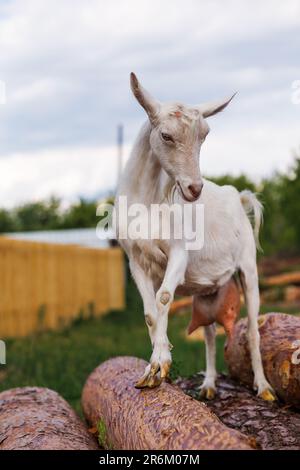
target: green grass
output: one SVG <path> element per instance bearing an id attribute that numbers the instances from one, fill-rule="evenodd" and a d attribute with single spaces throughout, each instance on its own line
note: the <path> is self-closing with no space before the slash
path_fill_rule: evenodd
<path id="1" fill-rule="evenodd" d="M 76 410 L 80 413 L 80 400 L 82 388 L 89 373 L 102 362 L 111 357 L 121 355 L 132 355 L 148 360 L 151 354 L 151 347 L 142 311 L 142 305 L 135 287 L 130 281 L 127 291 L 127 309 L 121 312 L 112 312 L 103 318 L 93 318 L 86 320 L 79 319 L 71 326 L 61 331 L 51 332 L 42 332 L 23 339 L 11 339 L 6 342 L 7 350 L 7 366 L 0 366 L 0 390 L 21 386 L 34 385 L 52 388 L 61 394 Z M 170 342 L 174 345 L 172 375 L 188 376 L 204 368 L 205 364 L 204 344 L 199 342 L 190 342 L 185 339 L 184 332 L 189 322 L 189 315 L 178 315 L 169 319 L 169 334 Z M 225 370 L 223 358 L 223 351 L 224 337 L 217 337 L 217 362 L 219 371 Z M 271 307 L 267 310 L 272 311 Z"/>

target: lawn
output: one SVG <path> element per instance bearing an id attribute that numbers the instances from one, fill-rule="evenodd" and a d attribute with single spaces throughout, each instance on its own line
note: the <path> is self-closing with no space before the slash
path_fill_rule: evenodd
<path id="1" fill-rule="evenodd" d="M 44 332 L 22 339 L 12 339 L 7 341 L 7 366 L 0 366 L 0 390 L 21 386 L 34 385 L 52 388 L 61 394 L 76 410 L 80 413 L 80 399 L 82 388 L 89 373 L 104 360 L 117 355 L 134 355 L 148 360 L 151 353 L 151 347 L 143 317 L 141 301 L 133 283 L 129 281 L 127 289 L 127 308 L 121 312 L 112 312 L 101 318 L 93 318 L 86 320 L 78 320 L 69 327 L 61 331 L 53 332 Z M 190 314 L 171 316 L 169 323 L 169 334 L 170 342 L 174 345 L 172 374 L 173 378 L 178 375 L 187 376 L 204 369 L 205 363 L 204 343 L 200 342 L 192 342 L 186 340 L 184 333 L 189 321 Z M 225 370 L 223 358 L 223 351 L 224 337 L 217 337 L 217 362 L 219 371 Z M 262 310 L 273 311 L 277 310 L 270 307 Z"/>

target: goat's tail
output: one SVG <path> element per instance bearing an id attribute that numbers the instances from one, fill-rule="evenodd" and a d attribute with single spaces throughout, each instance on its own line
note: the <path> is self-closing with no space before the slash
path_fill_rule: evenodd
<path id="1" fill-rule="evenodd" d="M 261 203 L 258 199 L 255 194 L 248 190 L 243 190 L 240 194 L 240 199 L 244 209 L 246 213 L 249 218 L 253 223 L 253 228 L 256 245 L 257 249 L 261 250 L 261 246 L 259 240 L 259 232 L 263 219 L 263 207 Z"/>

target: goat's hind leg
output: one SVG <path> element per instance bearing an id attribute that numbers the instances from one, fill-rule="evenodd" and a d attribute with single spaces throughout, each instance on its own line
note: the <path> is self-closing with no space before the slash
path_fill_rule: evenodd
<path id="1" fill-rule="evenodd" d="M 216 332 L 215 323 L 204 327 L 205 344 L 206 352 L 206 369 L 205 378 L 200 388 L 200 397 L 209 400 L 214 399 L 216 392 L 215 379 L 216 381 L 216 368 L 215 364 L 216 360 L 216 351 L 215 338 Z"/>
<path id="2" fill-rule="evenodd" d="M 247 305 L 248 315 L 248 340 L 254 377 L 254 387 L 257 391 L 259 397 L 267 401 L 272 401 L 276 399 L 275 393 L 271 386 L 266 379 L 263 368 L 260 350 L 260 337 L 258 327 L 258 317 L 260 301 L 259 296 L 258 279 L 256 263 L 249 263 L 249 261 L 241 266 L 241 280 Z"/>
<path id="3" fill-rule="evenodd" d="M 209 400 L 215 398 L 216 389 L 215 385 L 216 375 L 216 368 L 215 364 L 216 360 L 216 352 L 215 337 L 216 333 L 215 322 L 217 316 L 218 298 L 219 293 L 209 296 L 194 295 L 193 302 L 192 319 L 188 329 L 189 334 L 199 327 L 204 327 L 204 332 L 206 355 L 206 369 L 205 378 L 200 388 L 200 397 Z"/>

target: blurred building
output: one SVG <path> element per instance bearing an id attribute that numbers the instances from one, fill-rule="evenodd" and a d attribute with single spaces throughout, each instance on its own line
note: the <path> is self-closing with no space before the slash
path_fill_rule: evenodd
<path id="1" fill-rule="evenodd" d="M 14 239 L 59 244 L 69 244 L 83 246 L 91 248 L 106 248 L 113 245 L 114 243 L 112 230 L 103 231 L 103 237 L 99 238 L 97 236 L 95 228 L 84 228 L 80 229 L 73 229 L 41 231 L 11 233 L 2 234 L 6 237 Z"/>

